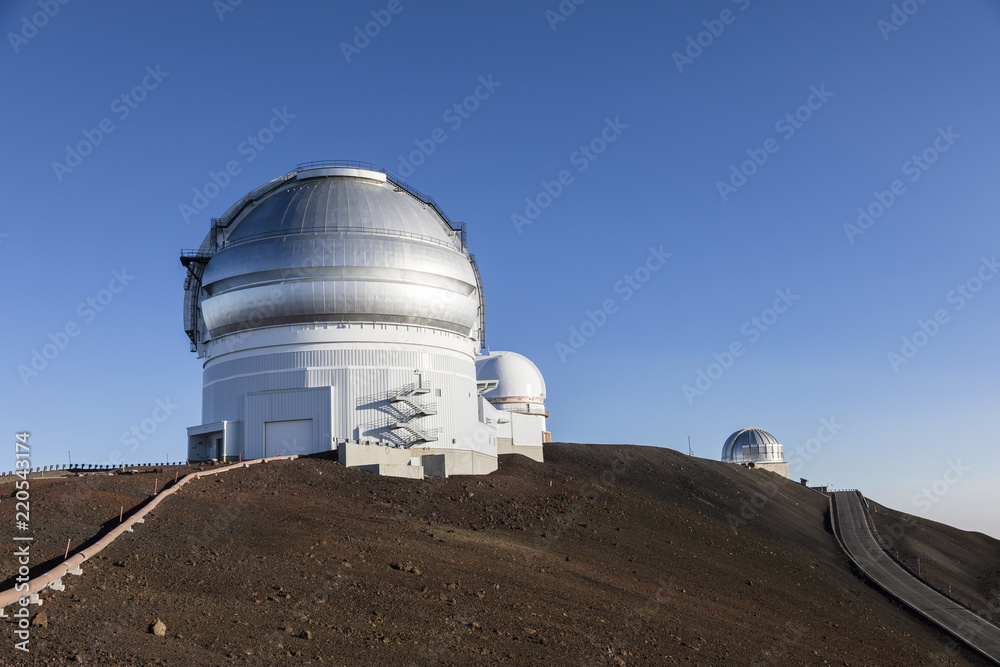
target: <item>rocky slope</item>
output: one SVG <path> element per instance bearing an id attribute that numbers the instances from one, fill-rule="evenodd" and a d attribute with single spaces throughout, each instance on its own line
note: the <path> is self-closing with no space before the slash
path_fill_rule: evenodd
<path id="1" fill-rule="evenodd" d="M 558 665 L 731 664 L 873 665 L 984 664 L 859 580 L 829 532 L 827 497 L 772 474 L 648 447 L 551 444 L 542 465 L 518 456 L 502 457 L 500 470 L 489 476 L 412 481 L 376 477 L 319 457 L 263 464 L 197 480 L 166 501 L 142 524 L 85 565 L 83 576 L 67 578 L 65 592 L 44 594 L 44 622 L 31 627 L 30 654 L 15 651 L 12 621 L 1 622 L 0 664 L 187 665 L 366 665 L 535 664 Z M 175 476 L 173 468 L 157 474 L 32 481 L 33 564 L 60 560 L 68 537 L 75 548 L 150 494 L 155 476 L 161 485 Z M 983 572 L 1000 561 L 1000 543 L 988 539 L 971 550 Z M 13 501 L 0 502 L 0 521 L 13 525 Z M 164 637 L 149 631 L 158 619 L 165 626 Z M 13 558 L 7 555 L 3 573 L 13 572 Z"/>
<path id="2" fill-rule="evenodd" d="M 873 520 L 883 541 L 912 572 L 919 572 L 923 579 L 939 590 L 950 595 L 994 623 L 1000 623 L 1000 560 L 997 556 L 997 541 L 982 533 L 966 531 L 891 509 L 870 501 Z"/>

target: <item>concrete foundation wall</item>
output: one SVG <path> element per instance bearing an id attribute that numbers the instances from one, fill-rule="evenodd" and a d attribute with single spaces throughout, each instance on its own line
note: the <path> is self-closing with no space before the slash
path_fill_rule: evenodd
<path id="1" fill-rule="evenodd" d="M 339 462 L 346 467 L 363 467 L 385 465 L 408 466 L 412 455 L 409 449 L 393 448 L 378 445 L 362 444 L 347 442 L 341 442 L 337 449 Z"/>
<path id="2" fill-rule="evenodd" d="M 790 473 L 789 464 L 783 461 L 781 462 L 755 462 L 751 465 L 756 468 L 770 471 L 790 479 Z"/>
<path id="3" fill-rule="evenodd" d="M 491 456 L 468 450 L 451 450 L 419 447 L 415 447 L 410 450 L 414 455 L 418 454 L 422 457 L 429 454 L 433 455 L 438 454 L 445 456 L 445 473 L 448 477 L 456 475 L 479 475 L 492 473 L 498 469 L 498 460 L 496 456 Z"/>
<path id="4" fill-rule="evenodd" d="M 498 455 L 515 454 L 520 454 L 539 462 L 544 462 L 543 457 L 543 448 L 541 444 L 537 445 L 514 445 L 512 439 L 502 438 L 498 438 Z"/>
<path id="5" fill-rule="evenodd" d="M 414 479 L 423 479 L 424 471 L 422 466 L 399 465 L 393 464 L 373 464 L 371 465 L 353 466 L 359 469 L 381 475 L 386 476 Z"/>

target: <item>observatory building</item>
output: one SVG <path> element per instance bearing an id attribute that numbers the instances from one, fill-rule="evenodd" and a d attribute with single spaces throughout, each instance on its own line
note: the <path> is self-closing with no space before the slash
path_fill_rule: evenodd
<path id="1" fill-rule="evenodd" d="M 790 478 L 789 464 L 783 459 L 783 447 L 773 435 L 760 428 L 745 428 L 735 432 L 726 440 L 722 450 L 721 461 L 726 462 L 737 463 L 750 467 L 766 469 Z"/>
<path id="2" fill-rule="evenodd" d="M 308 163 L 251 191 L 215 220 L 198 251 L 184 251 L 180 259 L 185 267 L 184 329 L 203 364 L 202 424 L 188 429 L 189 460 L 231 460 L 334 451 L 342 464 L 398 476 L 485 474 L 496 470 L 498 453 L 521 452 L 540 460 L 545 430 L 544 381 L 534 364 L 518 354 L 502 352 L 478 356 L 485 347 L 485 305 L 480 274 L 466 243 L 465 226 L 452 223 L 432 200 L 376 166 L 351 162 Z"/>
<path id="3" fill-rule="evenodd" d="M 544 404 L 546 393 L 544 380 L 537 368 L 529 359 L 517 353 L 504 351 L 491 353 L 478 359 L 476 363 L 477 377 L 486 384 L 483 395 L 498 412 L 497 442 L 499 454 L 520 453 L 541 462 L 543 443 L 550 441 L 550 433 L 545 430 L 545 420 L 548 414 Z"/>

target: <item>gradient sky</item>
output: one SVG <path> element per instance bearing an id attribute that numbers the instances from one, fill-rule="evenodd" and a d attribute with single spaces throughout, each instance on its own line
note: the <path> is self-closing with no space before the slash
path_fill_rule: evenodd
<path id="1" fill-rule="evenodd" d="M 68 2 L 36 2 L 3 2 L 0 23 L 6 36 L 0 61 L 5 88 L 2 179 L 9 211 L 0 222 L 0 254 L 8 273 L 0 430 L 7 434 L 12 468 L 15 431 L 30 430 L 34 465 L 105 461 L 118 450 L 132 463 L 184 458 L 187 426 L 200 424 L 201 369 L 182 329 L 182 249 L 198 247 L 210 223 L 247 191 L 312 159 L 354 159 L 380 164 L 438 201 L 452 219 L 466 221 L 485 285 L 490 348 L 515 350 L 533 359 L 546 377 L 553 439 L 572 442 L 645 444 L 686 450 L 690 434 L 696 456 L 717 458 L 727 435 L 744 426 L 762 426 L 780 439 L 796 476 L 862 492 L 903 511 L 1000 537 L 1000 457 L 997 453 L 1000 285 L 994 260 L 1000 255 L 1000 87 L 1000 5 L 986 0 L 774 3 L 746 0 L 690 3 L 572 1 L 481 3 L 409 2 Z"/>

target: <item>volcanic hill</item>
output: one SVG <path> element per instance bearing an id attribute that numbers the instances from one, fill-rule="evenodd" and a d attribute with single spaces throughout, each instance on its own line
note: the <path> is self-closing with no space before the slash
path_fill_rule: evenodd
<path id="1" fill-rule="evenodd" d="M 83 565 L 83 576 L 66 576 L 64 592 L 43 591 L 27 654 L 14 650 L 13 621 L 1 622 L 0 665 L 457 665 L 501 663 L 515 665 L 868 665 L 987 664 L 899 606 L 857 576 L 830 532 L 827 496 L 765 471 L 696 458 L 662 448 L 558 443 L 545 446 L 545 464 L 514 455 L 502 457 L 499 471 L 487 476 L 417 481 L 380 477 L 319 457 L 265 463 L 193 480 L 157 507 L 141 524 Z M 195 469 L 182 467 L 153 473 L 32 479 L 32 574 L 40 574 L 62 560 L 67 538 L 75 550 L 150 496 L 153 488 Z M 1000 596 L 1000 541 L 899 514 L 878 505 L 878 528 L 897 526 L 894 542 L 903 558 L 919 556 L 937 585 L 983 609 Z M 0 502 L 0 519 L 13 526 L 14 502 Z M 157 619 L 165 625 L 164 637 L 150 632 Z M 13 572 L 17 562 L 8 554 L 3 572 Z M 10 483 L 0 486 L 3 495 L 14 493 Z"/>

